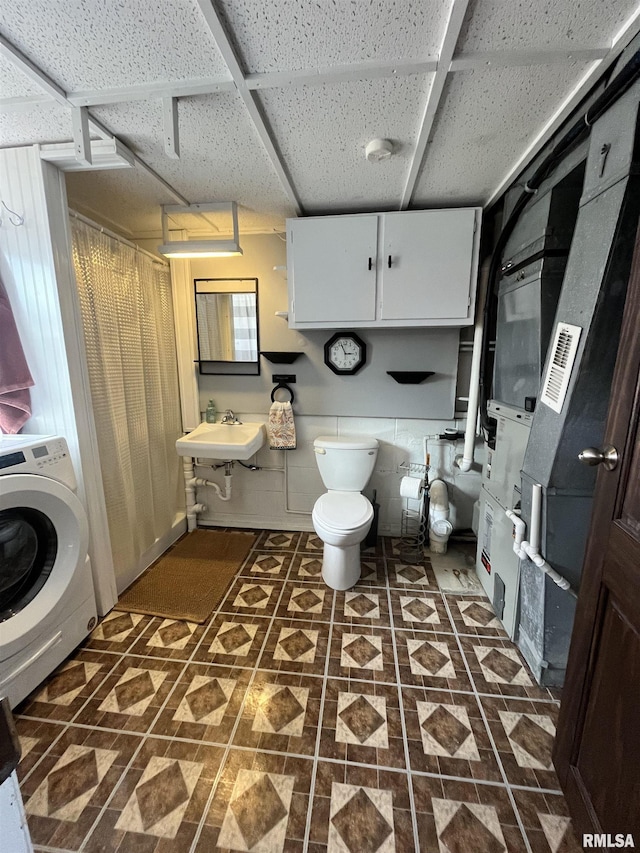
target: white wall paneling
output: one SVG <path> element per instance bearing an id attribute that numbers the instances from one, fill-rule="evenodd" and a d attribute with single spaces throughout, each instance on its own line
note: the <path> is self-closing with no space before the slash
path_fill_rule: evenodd
<path id="1" fill-rule="evenodd" d="M 195 428 L 201 422 L 198 384 L 198 366 L 196 362 L 198 355 L 196 330 L 194 284 L 189 260 L 170 260 L 177 356 L 183 430 L 187 432 Z"/>
<path id="2" fill-rule="evenodd" d="M 24 225 L 16 228 L 4 220 L 0 233 L 0 268 L 9 294 L 26 355 L 35 383 L 32 392 L 32 416 L 23 429 L 24 434 L 61 434 L 67 439 L 79 482 L 79 493 L 86 506 L 90 523 L 90 552 L 99 610 L 106 613 L 116 601 L 115 586 L 95 437 L 74 273 L 71 263 L 66 196 L 63 176 L 54 166 L 41 162 L 38 146 L 0 151 L 0 184 L 3 200 L 25 218 Z"/>

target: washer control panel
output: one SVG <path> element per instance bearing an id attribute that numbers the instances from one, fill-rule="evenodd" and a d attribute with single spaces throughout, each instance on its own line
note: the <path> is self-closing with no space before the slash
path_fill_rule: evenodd
<path id="1" fill-rule="evenodd" d="M 10 441 L 0 443 L 0 476 L 11 474 L 40 474 L 59 481 L 72 489 L 76 488 L 77 484 L 66 440 L 62 437 L 52 436 L 15 436 Z"/>

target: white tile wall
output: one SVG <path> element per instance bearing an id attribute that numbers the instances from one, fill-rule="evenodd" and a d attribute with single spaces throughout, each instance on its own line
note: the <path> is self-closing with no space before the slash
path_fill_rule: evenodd
<path id="1" fill-rule="evenodd" d="M 254 473 L 236 464 L 233 469 L 232 499 L 225 504 L 216 498 L 213 489 L 204 486 L 198 490 L 198 501 L 207 504 L 208 510 L 199 516 L 199 524 L 298 530 L 312 530 L 311 513 L 315 500 L 324 490 L 316 465 L 312 442 L 318 435 L 372 435 L 379 439 L 380 447 L 374 472 L 365 492 L 371 498 L 376 491 L 376 500 L 380 504 L 379 531 L 381 535 L 400 535 L 402 509 L 408 504 L 399 495 L 400 480 L 407 472 L 399 466 L 404 462 L 424 463 L 424 437 L 440 434 L 447 426 L 464 430 L 464 422 L 413 419 L 300 416 L 296 419 L 297 449 L 290 451 L 270 451 L 266 445 L 256 455 L 253 461 L 263 469 Z M 476 457 L 478 470 L 464 473 L 454 466 L 454 457 L 462 452 L 462 440 L 444 445 L 440 454 L 440 471 L 449 487 L 452 523 L 457 530 L 471 527 L 472 508 L 480 489 L 481 442 Z M 224 486 L 224 468 L 212 473 L 200 468 L 197 473 Z M 241 420 L 267 422 L 264 414 L 237 412 Z M 430 442 L 429 449 L 433 452 L 434 447 Z"/>

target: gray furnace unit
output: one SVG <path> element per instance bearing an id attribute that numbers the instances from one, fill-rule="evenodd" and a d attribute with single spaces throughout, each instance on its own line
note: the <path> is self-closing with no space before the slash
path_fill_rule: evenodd
<path id="1" fill-rule="evenodd" d="M 570 582 L 575 592 L 579 589 L 586 537 L 589 525 L 596 470 L 579 464 L 578 455 L 586 446 L 597 446 L 602 443 L 625 298 L 635 241 L 640 205 L 638 110 L 640 98 L 640 83 L 636 83 L 594 124 L 590 136 L 583 191 L 545 367 L 541 392 L 534 415 L 522 469 L 522 517 L 529 530 L 533 485 L 542 485 L 542 510 L 540 552 L 547 562 Z M 520 562 L 520 618 L 518 644 L 540 684 L 557 687 L 563 684 L 576 601 L 527 559 Z"/>
<path id="2" fill-rule="evenodd" d="M 517 639 L 520 570 L 519 559 L 513 550 L 513 524 L 505 514 L 506 510 L 520 511 L 521 493 L 521 470 L 533 420 L 533 414 L 576 220 L 582 187 L 587 146 L 583 145 L 554 172 L 520 216 L 503 252 L 497 302 L 496 344 L 493 383 L 494 399 L 488 402 L 488 416 L 497 422 L 494 440 L 486 446 L 480 498 L 476 568 L 478 576 L 509 636 Z"/>
<path id="3" fill-rule="evenodd" d="M 532 419 L 531 414 L 495 401 L 489 401 L 487 414 L 497 422 L 495 448 L 486 448 L 480 497 L 477 561 L 477 572 L 482 584 L 509 636 L 515 639 L 518 624 L 519 560 L 513 550 L 513 526 L 506 514 L 506 510 L 519 509 L 521 490 L 521 467 L 530 432 Z"/>

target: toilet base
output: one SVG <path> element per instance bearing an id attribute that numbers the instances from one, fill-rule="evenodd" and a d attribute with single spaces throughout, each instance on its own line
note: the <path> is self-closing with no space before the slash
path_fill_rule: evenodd
<path id="1" fill-rule="evenodd" d="M 327 586 L 336 590 L 345 590 L 354 586 L 360 578 L 361 571 L 360 552 L 360 544 L 338 547 L 325 542 L 323 554 L 322 577 Z"/>

